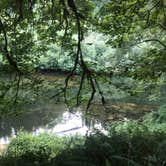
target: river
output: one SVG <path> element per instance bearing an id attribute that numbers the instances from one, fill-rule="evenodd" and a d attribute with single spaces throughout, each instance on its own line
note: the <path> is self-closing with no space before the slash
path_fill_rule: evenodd
<path id="1" fill-rule="evenodd" d="M 103 109 L 101 104 L 97 103 L 93 103 L 92 110 L 89 114 L 85 116 L 84 110 L 84 106 L 74 108 L 71 113 L 63 103 L 46 102 L 34 104 L 30 105 L 24 109 L 24 112 L 16 116 L 7 116 L 1 117 L 0 122 L 0 150 L 4 149 L 4 145 L 8 144 L 10 141 L 10 139 L 14 137 L 22 130 L 30 132 L 33 134 L 37 134 L 45 132 L 59 134 L 57 135 L 74 134 L 79 134 L 84 135 L 96 128 L 103 132 L 105 132 L 104 128 L 105 124 L 110 123 L 113 121 L 118 120 L 138 119 L 146 112 L 156 110 L 156 107 L 151 106 L 147 105 L 139 105 L 135 103 L 127 103 L 122 101 L 120 102 L 114 102 L 109 105 L 109 112 L 105 111 L 100 111 Z M 53 81 L 57 80 L 57 75 L 56 77 L 48 75 L 44 76 L 42 75 L 43 78 Z M 64 79 L 64 77 L 61 76 L 61 79 Z"/>

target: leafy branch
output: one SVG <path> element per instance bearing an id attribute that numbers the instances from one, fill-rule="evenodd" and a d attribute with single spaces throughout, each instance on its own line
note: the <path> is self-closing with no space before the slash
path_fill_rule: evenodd
<path id="1" fill-rule="evenodd" d="M 93 73 L 86 64 L 83 58 L 81 46 L 81 43 L 83 39 L 83 36 L 81 24 L 81 19 L 83 18 L 81 14 L 79 13 L 75 4 L 74 0 L 68 0 L 67 2 L 68 6 L 71 10 L 74 15 L 76 20 L 77 32 L 77 48 L 75 56 L 74 65 L 73 69 L 71 71 L 68 75 L 65 80 L 64 95 L 65 102 L 68 107 L 69 107 L 69 105 L 67 99 L 67 89 L 70 78 L 73 76 L 76 71 L 78 64 L 81 68 L 83 73 L 82 73 L 80 85 L 78 91 L 76 98 L 77 102 L 77 105 L 79 105 L 79 99 L 83 85 L 85 80 L 85 75 L 87 79 L 87 80 L 90 85 L 92 90 L 91 95 L 88 101 L 86 111 L 88 110 L 90 106 L 92 101 L 93 101 L 95 93 L 96 93 L 96 89 L 95 82 L 97 82 L 95 78 Z M 103 96 L 101 91 L 99 88 L 99 86 L 97 86 L 99 91 L 100 95 L 102 95 L 102 101 L 104 101 L 104 96 Z M 63 2 L 62 4 L 64 8 L 64 12 L 67 11 L 66 6 L 64 2 L 65 1 L 61 1 Z M 68 19 L 66 18 L 65 18 L 66 20 Z"/>
<path id="2" fill-rule="evenodd" d="M 8 49 L 8 42 L 7 33 L 2 21 L 0 17 L 0 24 L 1 30 L 0 28 L 1 31 L 0 32 L 4 33 L 3 34 L 5 43 L 4 48 L 5 54 L 4 54 L 6 58 L 10 65 L 14 68 L 17 73 L 21 73 L 21 72 L 16 62 L 12 57 L 10 54 L 10 53 Z"/>

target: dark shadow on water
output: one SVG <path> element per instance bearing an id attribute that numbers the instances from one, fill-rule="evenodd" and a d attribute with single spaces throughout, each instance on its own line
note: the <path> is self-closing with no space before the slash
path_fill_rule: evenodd
<path id="1" fill-rule="evenodd" d="M 2 117 L 0 120 L 0 138 L 5 137 L 9 137 L 13 135 L 13 134 L 15 135 L 22 129 L 26 131 L 31 132 L 35 131 L 37 128 L 41 128 L 44 127 L 50 123 L 54 122 L 54 125 L 56 125 L 60 119 L 61 119 L 64 112 L 66 111 L 64 106 L 60 105 L 47 105 L 43 108 L 42 108 L 38 105 L 39 106 L 35 106 L 32 110 L 32 107 L 29 111 L 28 107 L 27 110 L 22 114 L 17 116 L 9 117 Z"/>

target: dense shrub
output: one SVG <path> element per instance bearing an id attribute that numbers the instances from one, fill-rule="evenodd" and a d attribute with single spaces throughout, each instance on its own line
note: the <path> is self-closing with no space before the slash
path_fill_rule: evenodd
<path id="1" fill-rule="evenodd" d="M 37 136 L 24 132 L 20 132 L 17 136 L 17 137 L 12 139 L 9 145 L 6 153 L 5 156 L 6 159 L 2 158 L 1 161 L 4 165 L 14 166 L 14 164 L 18 166 L 22 166 L 22 163 L 29 165 L 47 165 L 49 164 L 51 159 L 56 157 L 62 151 L 69 148 L 71 149 L 75 147 L 78 143 L 82 145 L 84 140 L 80 136 L 70 137 L 57 137 L 59 136 L 44 133 Z"/>
<path id="2" fill-rule="evenodd" d="M 144 118 L 144 122 L 149 124 L 158 123 L 156 124 L 166 123 L 166 105 L 164 105 L 160 107 L 159 110 L 159 111 L 154 112 L 147 114 Z"/>
<path id="3" fill-rule="evenodd" d="M 159 110 L 160 111 L 157 111 L 150 113 L 145 116 L 144 115 L 144 119 L 143 123 L 149 128 L 149 130 L 156 132 L 155 131 L 163 133 L 166 133 L 166 129 L 165 131 L 166 127 L 166 105 L 164 105 L 160 107 Z"/>

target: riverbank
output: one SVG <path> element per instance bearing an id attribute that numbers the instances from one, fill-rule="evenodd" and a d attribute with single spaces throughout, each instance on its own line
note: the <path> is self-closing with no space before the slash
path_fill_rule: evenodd
<path id="1" fill-rule="evenodd" d="M 145 116 L 143 118 L 142 122 L 133 120 L 122 122 L 116 122 L 111 125 L 107 128 L 108 134 L 103 134 L 98 131 L 86 136 L 77 136 L 79 135 L 64 137 L 59 137 L 55 135 L 49 134 L 42 134 L 35 136 L 30 134 L 26 132 L 22 132 L 17 135 L 17 137 L 12 139 L 7 150 L 7 153 L 3 155 L 0 159 L 0 165 L 7 166 L 37 166 L 54 166 L 52 165 L 61 166 L 63 165 L 68 166 L 72 165 L 73 166 L 83 165 L 90 166 L 127 166 L 131 165 L 144 166 L 150 165 L 155 166 L 160 165 L 164 165 L 166 162 L 165 158 L 166 154 L 166 148 L 165 143 L 166 137 L 166 133 L 165 129 L 166 125 L 166 106 L 162 106 L 157 112 L 149 113 Z"/>
<path id="2" fill-rule="evenodd" d="M 9 142 L 9 138 L 13 137 L 18 134 L 20 130 L 24 130 L 36 134 L 45 132 L 52 133 L 66 135 L 78 133 L 78 134 L 85 135 L 87 131 L 93 129 L 95 126 L 100 127 L 100 130 L 105 128 L 106 126 L 111 124 L 117 121 L 124 121 L 134 119 L 138 119 L 142 118 L 145 114 L 149 112 L 155 111 L 159 108 L 155 106 L 145 105 L 140 105 L 133 103 L 127 103 L 119 102 L 105 106 L 108 108 L 104 111 L 102 104 L 97 103 L 93 103 L 90 109 L 86 115 L 85 112 L 85 106 L 87 105 L 73 108 L 71 112 L 66 108 L 64 104 L 57 104 L 52 102 L 42 103 L 37 104 L 33 105 L 29 105 L 27 109 L 18 115 L 16 116 L 2 117 L 0 121 L 1 130 L 0 137 L 0 143 L 5 144 Z"/>

